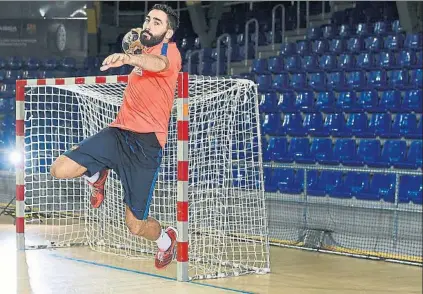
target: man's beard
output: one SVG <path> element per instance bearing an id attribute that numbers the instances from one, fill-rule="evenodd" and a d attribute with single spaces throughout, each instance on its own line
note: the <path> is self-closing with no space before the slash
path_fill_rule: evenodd
<path id="1" fill-rule="evenodd" d="M 166 32 L 159 36 L 154 36 L 150 33 L 144 30 L 141 33 L 140 40 L 141 44 L 147 47 L 152 47 L 157 45 L 161 43 L 163 40 L 166 34 Z M 148 34 L 151 37 L 148 39 L 145 37 L 147 36 L 144 36 L 144 33 Z"/>

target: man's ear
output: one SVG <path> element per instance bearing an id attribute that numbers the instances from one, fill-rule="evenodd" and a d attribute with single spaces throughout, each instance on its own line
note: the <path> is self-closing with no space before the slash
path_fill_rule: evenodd
<path id="1" fill-rule="evenodd" d="M 166 35 L 164 36 L 168 39 L 171 39 L 172 35 L 173 37 L 174 31 L 172 29 L 168 29 Z"/>

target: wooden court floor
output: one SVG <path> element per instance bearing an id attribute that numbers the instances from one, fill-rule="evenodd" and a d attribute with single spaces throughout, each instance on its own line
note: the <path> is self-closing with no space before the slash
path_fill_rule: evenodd
<path id="1" fill-rule="evenodd" d="M 326 293 L 330 294 L 353 293 L 422 293 L 422 267 L 367 260 L 286 248 L 271 247 L 271 273 L 266 275 L 251 275 L 240 277 L 182 283 L 175 281 L 175 266 L 163 271 L 155 270 L 152 260 L 131 260 L 120 257 L 98 253 L 83 247 L 66 249 L 46 250 L 29 250 L 18 253 L 15 249 L 14 225 L 8 224 L 0 224 L 0 293 L 5 294 L 30 294 L 82 293 L 86 294 L 103 293 L 235 293 L 260 293 L 315 294 Z"/>

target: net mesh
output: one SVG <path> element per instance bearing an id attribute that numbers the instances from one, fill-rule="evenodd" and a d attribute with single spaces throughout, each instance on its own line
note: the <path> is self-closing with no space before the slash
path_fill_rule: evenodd
<path id="1" fill-rule="evenodd" d="M 189 277 L 196 279 L 269 272 L 269 249 L 260 146 L 260 135 L 258 131 L 258 107 L 256 86 L 251 81 L 194 76 L 189 79 L 190 134 L 189 145 Z M 112 171 L 105 185 L 106 193 L 105 201 L 99 209 L 92 209 L 89 202 L 90 188 L 81 178 L 61 180 L 50 177 L 50 165 L 61 154 L 84 139 L 106 127 L 114 120 L 122 100 L 122 94 L 126 85 L 122 83 L 106 84 L 49 86 L 34 86 L 27 89 L 25 105 L 25 159 L 26 247 L 68 246 L 77 244 L 86 245 L 97 251 L 133 258 L 151 258 L 156 249 L 156 243 L 131 235 L 125 224 L 125 208 L 123 202 L 123 190 L 117 175 Z M 168 140 L 163 152 L 163 158 L 150 210 L 150 216 L 155 218 L 164 225 L 176 226 L 177 151 L 176 118 L 176 100 L 170 119 Z"/>

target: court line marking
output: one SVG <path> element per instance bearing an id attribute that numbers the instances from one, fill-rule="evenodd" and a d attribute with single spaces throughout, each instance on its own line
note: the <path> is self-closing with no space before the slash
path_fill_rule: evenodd
<path id="1" fill-rule="evenodd" d="M 130 269 L 114 266 L 95 262 L 82 259 L 74 258 L 52 253 L 53 254 L 48 254 L 51 256 L 57 258 L 65 259 L 68 260 L 87 264 L 102 267 L 118 270 L 126 272 L 129 272 L 137 274 L 144 275 L 152 277 L 164 279 L 177 282 L 176 278 L 173 278 L 156 274 Z M 251 294 L 255 294 L 252 292 L 248 292 L 240 290 L 229 288 L 202 283 L 196 282 L 194 281 L 190 281 L 186 283 L 188 283 L 218 289 L 235 292 L 238 293 Z"/>

